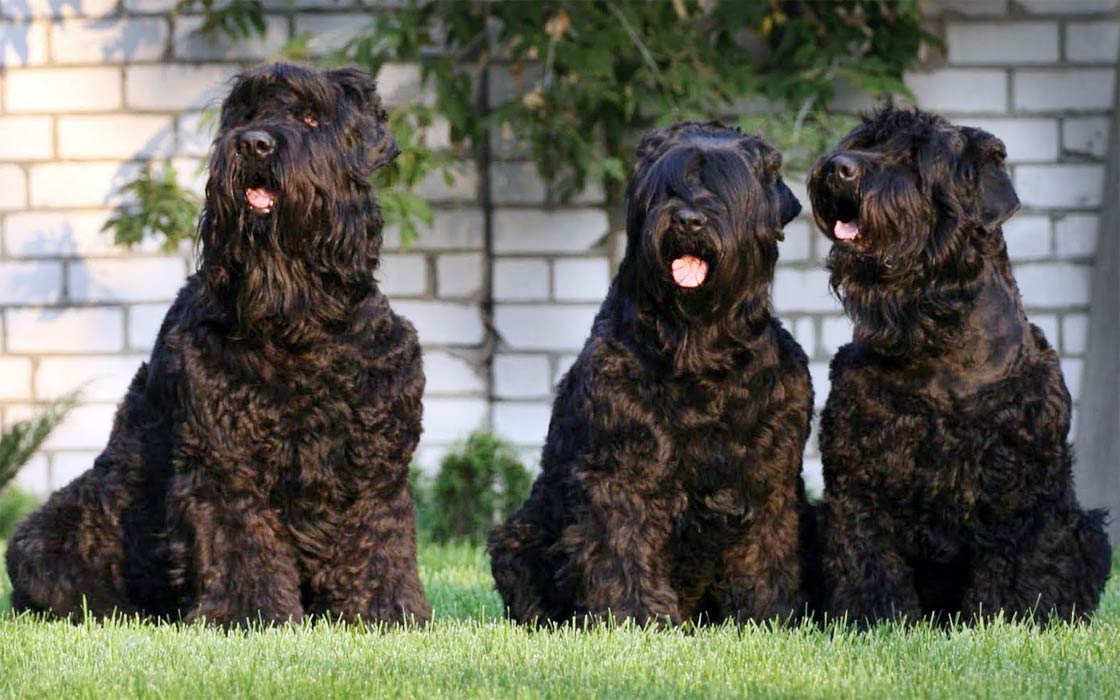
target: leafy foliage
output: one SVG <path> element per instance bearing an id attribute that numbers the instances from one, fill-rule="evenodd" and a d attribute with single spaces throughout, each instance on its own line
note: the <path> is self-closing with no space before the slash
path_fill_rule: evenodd
<path id="1" fill-rule="evenodd" d="M 143 241 L 145 236 L 157 235 L 163 238 L 162 247 L 166 252 L 176 250 L 181 240 L 193 240 L 201 205 L 200 198 L 180 184 L 175 170 L 169 161 L 165 161 L 160 173 L 154 173 L 152 164 L 146 164 L 137 177 L 122 187 L 126 203 L 113 214 L 102 227 L 102 231 L 113 230 L 115 244 L 131 247 Z"/>
<path id="2" fill-rule="evenodd" d="M 881 94 L 907 95 L 902 72 L 916 62 L 923 44 L 940 47 L 938 40 L 921 28 L 917 0 L 682 0 L 648 2 L 636 0 L 535 0 L 531 2 L 480 0 L 410 0 L 406 7 L 371 13 L 371 22 L 324 63 L 355 63 L 376 74 L 388 61 L 420 64 L 423 93 L 435 95 L 430 104 L 403 105 L 392 114 L 393 127 L 404 156 L 376 176 L 387 224 L 399 226 L 405 244 L 432 218 L 430 205 L 413 191 L 432 174 L 452 178 L 447 151 L 426 146 L 424 136 L 436 116 L 448 122 L 452 149 L 487 149 L 490 131 L 511 134 L 562 198 L 581 191 L 591 179 L 605 182 L 609 198 L 616 202 L 630 164 L 634 135 L 648 125 L 747 112 L 741 126 L 762 133 L 786 152 L 789 167 L 803 170 L 845 127 L 829 110 L 839 86 Z M 202 12 L 201 33 L 241 39 L 265 32 L 262 0 L 179 0 L 178 9 Z M 143 198 L 133 213 L 110 221 L 119 242 L 129 244 L 147 233 L 161 234 L 168 246 L 193 233 L 176 218 L 141 214 L 155 202 Z M 289 59 L 311 58 L 310 36 L 294 36 L 284 50 Z M 150 188 L 144 191 L 167 198 L 186 196 L 182 190 Z M 512 90 L 493 78 L 505 74 L 511 78 Z M 186 212 L 184 201 L 163 208 Z"/>
<path id="3" fill-rule="evenodd" d="M 15 477 L 19 470 L 45 441 L 53 429 L 58 426 L 76 403 L 79 395 L 76 391 L 50 405 L 34 419 L 15 422 L 0 434 L 0 488 L 4 487 Z"/>
<path id="4" fill-rule="evenodd" d="M 27 515 L 39 506 L 41 500 L 36 496 L 12 485 L 0 490 L 0 541 L 8 539 L 14 531 L 17 524 Z"/>
<path id="5" fill-rule="evenodd" d="M 489 432 L 476 432 L 470 436 L 461 450 L 452 452 L 445 456 L 427 498 L 427 517 L 430 523 L 430 534 L 433 541 L 442 542 L 459 539 L 477 543 L 483 541 L 494 523 L 507 517 L 529 496 L 530 475 L 510 445 Z"/>

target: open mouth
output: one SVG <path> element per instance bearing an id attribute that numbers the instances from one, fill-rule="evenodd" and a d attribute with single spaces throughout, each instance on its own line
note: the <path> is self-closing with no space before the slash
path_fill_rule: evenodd
<path id="1" fill-rule="evenodd" d="M 858 240 L 860 236 L 859 215 L 859 202 L 847 197 L 841 197 L 836 210 L 836 214 L 832 229 L 832 234 L 837 241 L 852 243 Z"/>
<path id="2" fill-rule="evenodd" d="M 263 215 L 270 213 L 276 201 L 276 196 L 274 192 L 262 186 L 250 187 L 245 190 L 245 195 L 246 201 L 250 208 L 254 213 Z"/>
<path id="3" fill-rule="evenodd" d="M 708 263 L 695 255 L 683 255 L 672 260 L 670 268 L 674 283 L 678 286 L 684 288 L 696 288 L 703 284 L 708 274 Z"/>

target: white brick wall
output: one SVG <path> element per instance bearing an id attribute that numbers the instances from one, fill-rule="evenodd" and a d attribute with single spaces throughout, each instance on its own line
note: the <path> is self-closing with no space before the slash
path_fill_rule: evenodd
<path id="1" fill-rule="evenodd" d="M 266 0 L 268 35 L 257 41 L 214 44 L 191 34 L 200 19 L 191 13 L 170 17 L 176 0 L 0 0 L 0 237 L 0 417 L 9 423 L 88 380 L 84 404 L 20 476 L 18 482 L 40 491 L 56 488 L 89 467 L 105 440 L 114 405 L 150 349 L 173 296 L 193 265 L 188 253 L 168 256 L 150 242 L 126 253 L 100 229 L 116 200 L 116 190 L 144 160 L 168 157 L 191 188 L 202 188 L 196 165 L 206 157 L 213 134 L 200 124 L 203 110 L 216 106 L 236 71 L 275 52 L 295 33 L 313 32 L 312 53 L 335 47 L 370 20 L 369 2 L 324 0 Z M 396 231 L 386 231 L 380 280 L 396 309 L 415 323 L 425 347 L 425 431 L 416 460 L 427 469 L 473 428 L 490 424 L 535 460 L 546 430 L 554 387 L 583 344 L 619 256 L 598 182 L 564 205 L 505 133 L 494 133 L 494 160 L 482 169 L 473 159 L 457 162 L 452 186 L 433 174 L 419 190 L 436 203 L 434 224 L 405 250 Z M 1096 243 L 1117 48 L 1120 37 L 1116 0 L 921 0 L 930 29 L 946 38 L 947 53 L 905 77 L 919 104 L 1003 138 L 1024 209 L 1005 226 L 1005 236 L 1032 319 L 1061 351 L 1071 391 L 1079 393 L 1088 324 L 1089 280 Z M 827 364 L 833 352 L 851 339 L 851 326 L 828 289 L 823 263 L 829 245 L 812 224 L 800 175 L 786 177 L 807 211 L 785 229 L 773 301 L 789 329 L 810 355 L 818 406 L 828 397 Z M 387 65 L 378 77 L 387 104 L 420 98 L 416 66 Z M 858 109 L 874 100 L 844 88 L 837 109 Z M 496 96 L 520 89 L 509 75 L 496 70 L 491 92 Z M 819 462 L 813 439 L 806 462 L 806 481 L 820 486 Z M 446 123 L 432 130 L 431 144 L 448 145 Z"/>

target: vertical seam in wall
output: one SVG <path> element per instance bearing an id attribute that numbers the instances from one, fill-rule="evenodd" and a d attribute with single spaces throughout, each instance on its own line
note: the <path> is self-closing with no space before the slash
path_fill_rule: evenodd
<path id="1" fill-rule="evenodd" d="M 499 339 L 494 324 L 493 272 L 495 263 L 493 236 L 494 208 L 490 181 L 491 157 L 490 139 L 492 127 L 488 126 L 476 145 L 476 168 L 479 174 L 478 199 L 482 209 L 483 231 L 483 253 L 484 259 L 482 289 L 479 312 L 483 321 L 484 336 L 480 352 L 485 384 L 486 426 L 492 428 L 495 396 L 494 383 L 494 360 Z M 489 108 L 489 67 L 484 66 L 480 72 L 478 96 L 479 105 L 485 113 Z"/>

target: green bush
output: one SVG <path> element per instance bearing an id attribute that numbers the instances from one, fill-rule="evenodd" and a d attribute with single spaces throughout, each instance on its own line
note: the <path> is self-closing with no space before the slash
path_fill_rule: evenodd
<path id="1" fill-rule="evenodd" d="M 18 522 L 39 504 L 39 499 L 10 484 L 18 472 L 45 441 L 51 432 L 63 419 L 76 402 L 79 394 L 75 392 L 50 405 L 38 416 L 31 420 L 15 422 L 0 434 L 0 542 L 8 538 Z"/>
<path id="2" fill-rule="evenodd" d="M 471 435 L 462 448 L 447 454 L 441 462 L 439 471 L 425 499 L 424 517 L 430 528 L 430 536 L 435 541 L 464 540 L 476 543 L 482 542 L 495 523 L 506 518 L 529 496 L 530 475 L 512 447 L 506 442 L 490 433 L 480 431 Z"/>
<path id="3" fill-rule="evenodd" d="M 40 505 L 41 501 L 36 495 L 24 491 L 14 485 L 10 485 L 0 491 L 0 541 L 4 541 L 10 537 L 19 521 Z"/>

